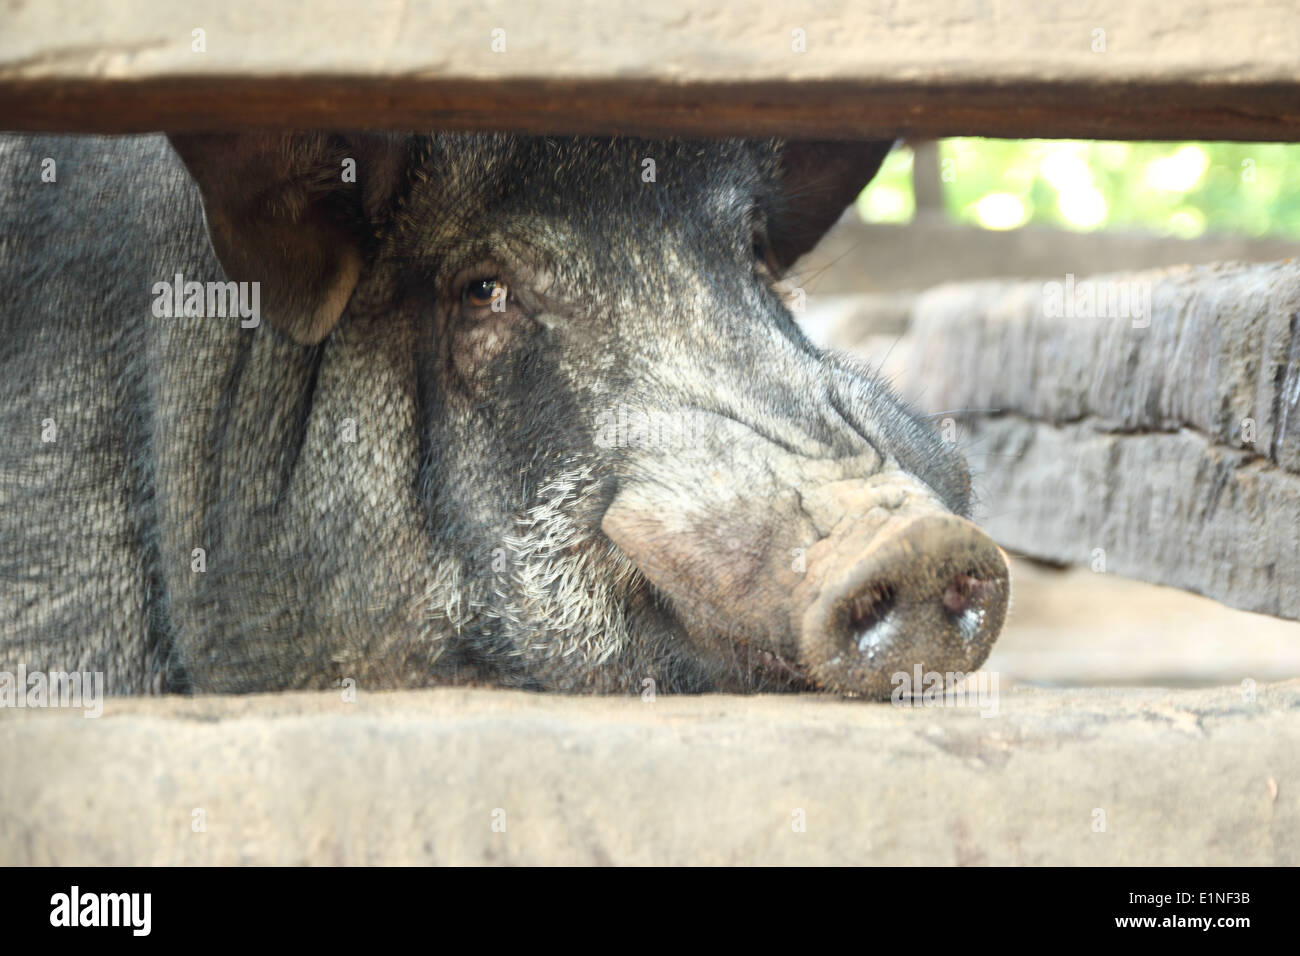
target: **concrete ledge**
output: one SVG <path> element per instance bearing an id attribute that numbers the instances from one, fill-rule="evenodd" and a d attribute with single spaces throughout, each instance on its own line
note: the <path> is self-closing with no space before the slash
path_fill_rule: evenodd
<path id="1" fill-rule="evenodd" d="M 111 700 L 98 721 L 67 712 L 0 710 L 0 759 L 7 780 L 0 794 L 0 864 L 676 863 L 1083 864 L 1300 864 L 1300 681 L 1261 686 L 1252 699 L 1242 688 L 1193 691 L 1004 689 L 990 718 L 973 708 L 908 709 L 821 697 L 661 697 L 656 700 L 577 698 L 462 689 L 367 695 L 349 705 L 336 694 Z M 206 832 L 194 832 L 195 810 L 202 811 Z"/>

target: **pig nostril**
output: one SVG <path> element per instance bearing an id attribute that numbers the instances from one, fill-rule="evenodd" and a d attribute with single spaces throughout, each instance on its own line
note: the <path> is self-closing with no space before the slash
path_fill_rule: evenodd
<path id="1" fill-rule="evenodd" d="M 876 651 L 891 642 L 894 630 L 890 617 L 896 597 L 893 587 L 885 584 L 871 586 L 853 598 L 849 604 L 848 625 L 850 634 L 859 652 L 867 654 L 869 658 L 874 658 Z"/>
<path id="2" fill-rule="evenodd" d="M 959 615 L 965 612 L 971 604 L 971 600 L 981 582 L 979 578 L 970 573 L 958 574 L 952 579 L 944 590 L 942 598 L 945 608 L 952 614 Z"/>
<path id="3" fill-rule="evenodd" d="M 807 576 L 795 592 L 793 624 L 797 629 L 799 659 L 814 682 L 840 691 L 889 698 L 901 672 L 973 672 L 983 664 L 1005 620 L 1011 585 L 1005 555 L 990 538 L 963 517 L 929 514 L 916 517 L 894 516 L 880 522 L 849 517 L 847 527 L 826 541 L 807 564 Z"/>
<path id="4" fill-rule="evenodd" d="M 956 576 L 949 582 L 942 594 L 942 603 L 947 613 L 954 621 L 964 640 L 971 641 L 983 627 L 988 608 L 998 597 L 1000 585 L 996 579 L 988 579 L 973 573 L 964 573 Z"/>

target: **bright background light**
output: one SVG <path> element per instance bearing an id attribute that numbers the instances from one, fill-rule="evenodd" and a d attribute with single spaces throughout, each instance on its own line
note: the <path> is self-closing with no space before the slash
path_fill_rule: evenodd
<path id="1" fill-rule="evenodd" d="M 1300 238 L 1300 144 L 1119 142 L 955 138 L 938 144 L 945 210 L 953 219 L 991 229 L 1013 229 L 1027 224 L 1048 225 L 1078 231 L 1101 229 L 1151 232 L 1188 239 L 1206 233 Z M 916 215 L 912 184 L 913 152 L 905 147 L 894 150 L 872 185 L 861 195 L 856 206 L 864 221 L 902 223 Z"/>

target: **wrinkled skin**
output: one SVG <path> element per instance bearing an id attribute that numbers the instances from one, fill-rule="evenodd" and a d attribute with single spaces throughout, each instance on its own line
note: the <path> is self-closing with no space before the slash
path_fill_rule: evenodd
<path id="1" fill-rule="evenodd" d="M 470 681 L 566 691 L 680 691 L 820 688 L 881 697 L 898 669 L 975 670 L 1001 627 L 1009 587 L 998 550 L 968 522 L 969 477 L 960 455 L 855 362 L 816 350 L 799 331 L 774 283 L 873 174 L 884 148 L 444 136 L 300 136 L 162 137 L 1 141 L 0 270 L 19 300 L 4 307 L 0 363 L 0 669 L 105 670 L 110 692 L 259 690 L 333 686 L 350 677 L 367 689 Z M 155 318 L 150 287 L 179 273 L 196 281 L 260 281 L 263 323 L 252 330 L 227 317 Z M 59 162 L 58 184 L 39 183 L 43 156 Z M 342 159 L 356 159 L 356 183 L 339 181 Z M 58 440 L 42 441 L 42 423 L 54 421 Z"/>

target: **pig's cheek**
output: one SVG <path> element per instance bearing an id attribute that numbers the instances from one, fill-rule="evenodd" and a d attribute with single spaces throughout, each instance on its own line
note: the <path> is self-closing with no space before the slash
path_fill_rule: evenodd
<path id="1" fill-rule="evenodd" d="M 494 360 L 509 349 L 517 338 L 517 330 L 507 316 L 499 320 L 492 320 L 462 327 L 456 331 L 451 350 L 451 360 L 456 373 L 468 384 L 478 384 L 488 374 Z"/>

